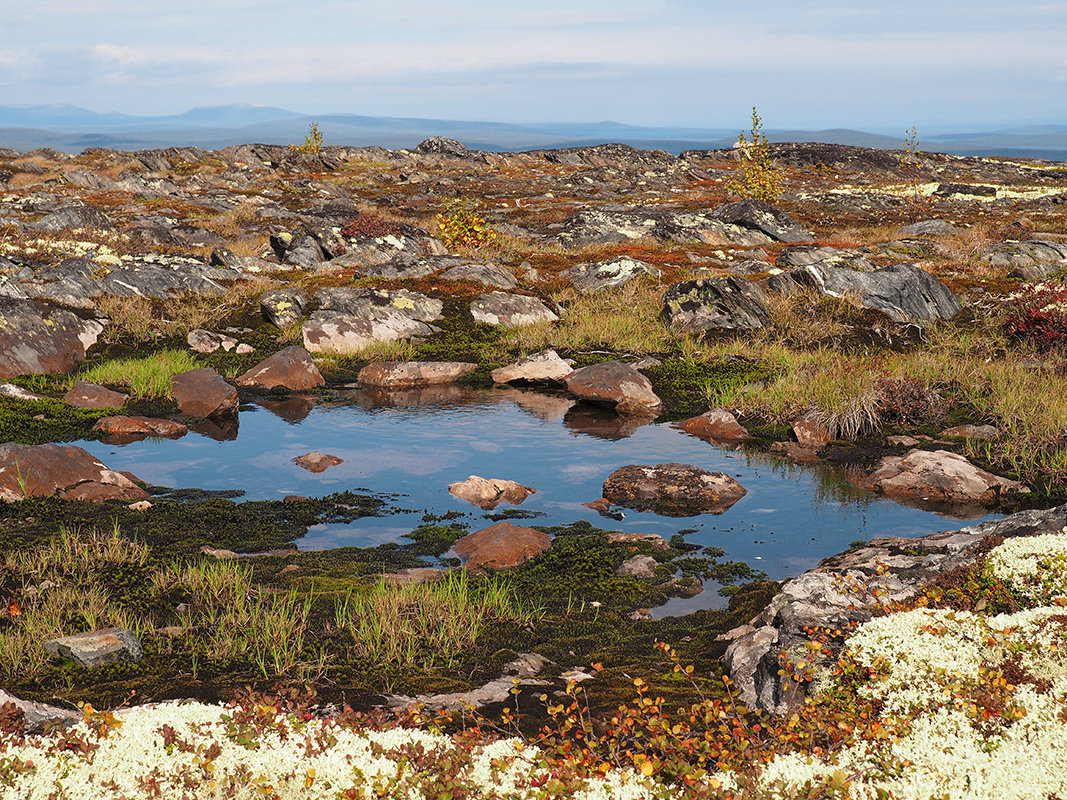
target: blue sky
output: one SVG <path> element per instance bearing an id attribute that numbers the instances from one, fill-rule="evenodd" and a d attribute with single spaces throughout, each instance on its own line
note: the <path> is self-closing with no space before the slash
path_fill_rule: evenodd
<path id="1" fill-rule="evenodd" d="M 613 120 L 644 125 L 741 128 L 756 104 L 768 129 L 846 127 L 899 132 L 914 124 L 924 131 L 1046 123 L 1067 125 L 1067 2 L 968 2 L 763 0 L 756 3 L 680 0 L 434 0 L 302 0 L 36 0 L 5 9 L 0 57 L 0 105 L 70 103 L 98 111 L 150 114 L 178 113 L 195 106 L 245 102 L 278 106 L 309 114 L 342 113 L 520 122 Z"/>

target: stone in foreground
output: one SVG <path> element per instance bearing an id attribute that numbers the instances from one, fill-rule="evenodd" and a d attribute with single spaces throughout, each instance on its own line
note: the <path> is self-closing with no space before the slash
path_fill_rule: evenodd
<path id="1" fill-rule="evenodd" d="M 357 379 L 362 386 L 396 389 L 451 383 L 477 369 L 477 363 L 457 362 L 377 362 L 368 365 L 360 370 Z"/>
<path id="2" fill-rule="evenodd" d="M 50 640 L 44 645 L 47 652 L 54 656 L 61 656 L 73 659 L 79 666 L 91 668 L 113 663 L 138 661 L 143 653 L 143 648 L 137 636 L 133 631 L 117 628 L 109 628 Z"/>
<path id="3" fill-rule="evenodd" d="M 149 495 L 124 474 L 110 469 L 83 449 L 75 446 L 50 444 L 32 445 L 7 443 L 0 445 L 0 501 L 18 501 L 28 497 L 46 497 L 56 495 L 70 499 L 116 499 L 131 501 L 146 499 Z"/>
<path id="4" fill-rule="evenodd" d="M 657 415 L 663 411 L 663 402 L 654 392 L 649 379 L 629 365 L 613 361 L 588 366 L 574 371 L 566 380 L 567 389 L 581 400 L 614 405 L 616 411 L 621 414 Z"/>
<path id="5" fill-rule="evenodd" d="M 1021 483 L 994 475 L 975 466 L 962 455 L 943 450 L 929 451 L 915 449 L 902 456 L 891 456 L 883 459 L 876 470 L 866 480 L 863 488 L 914 501 L 988 505 L 995 503 L 1004 494 L 1011 491 L 1027 491 Z"/>
<path id="6" fill-rule="evenodd" d="M 551 547 L 552 536 L 532 528 L 513 525 L 507 522 L 501 522 L 462 537 L 454 543 L 451 553 L 463 560 L 466 568 L 473 571 L 481 571 L 487 569 L 501 570 L 515 567 L 530 560 Z"/>
<path id="7" fill-rule="evenodd" d="M 721 472 L 709 472 L 695 466 L 676 463 L 665 463 L 654 465 L 629 465 L 615 470 L 603 483 L 603 497 L 613 503 L 672 517 L 691 516 L 705 513 L 722 514 L 748 492 L 735 480 Z"/>
<path id="8" fill-rule="evenodd" d="M 95 340 L 95 336 L 85 340 L 85 324 L 76 315 L 68 311 L 32 301 L 0 298 L 0 377 L 30 374 L 64 374 L 72 372 L 85 357 L 85 351 Z"/>
<path id="9" fill-rule="evenodd" d="M 514 382 L 559 385 L 564 384 L 567 377 L 575 370 L 553 350 L 549 349 L 525 357 L 510 365 L 491 371 L 491 378 L 496 383 L 507 383 Z"/>
<path id="10" fill-rule="evenodd" d="M 325 385 L 325 381 L 307 351 L 297 346 L 291 346 L 279 351 L 236 378 L 237 385 L 268 390 L 285 389 L 292 391 L 304 391 Z"/>
<path id="11" fill-rule="evenodd" d="M 471 503 L 485 510 L 490 510 L 502 503 L 517 505 L 522 503 L 531 494 L 536 493 L 535 489 L 525 486 L 514 481 L 496 478 L 486 479 L 472 474 L 465 481 L 449 484 L 449 491 L 453 496 Z"/>
<path id="12" fill-rule="evenodd" d="M 199 368 L 175 375 L 171 382 L 172 396 L 182 414 L 193 417 L 204 418 L 225 414 L 237 413 L 239 402 L 237 391 L 224 380 L 215 370 L 208 368 Z"/>
<path id="13" fill-rule="evenodd" d="M 524 295 L 515 295 L 502 292 L 492 292 L 481 295 L 471 303 L 470 310 L 475 321 L 493 326 L 518 327 L 534 324 L 540 322 L 555 322 L 560 318 L 537 298 Z"/>

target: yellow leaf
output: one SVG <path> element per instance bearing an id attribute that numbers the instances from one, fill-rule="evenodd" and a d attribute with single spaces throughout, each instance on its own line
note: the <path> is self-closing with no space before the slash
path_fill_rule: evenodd
<path id="1" fill-rule="evenodd" d="M 647 776 L 651 776 L 654 770 L 653 762 L 646 760 L 641 764 L 640 769 L 643 775 Z"/>

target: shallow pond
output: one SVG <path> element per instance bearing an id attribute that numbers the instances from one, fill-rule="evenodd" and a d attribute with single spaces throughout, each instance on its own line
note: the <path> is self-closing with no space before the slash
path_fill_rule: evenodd
<path id="1" fill-rule="evenodd" d="M 665 424 L 635 426 L 609 412 L 556 395 L 514 389 L 474 390 L 451 386 L 387 394 L 354 389 L 334 391 L 326 402 L 310 398 L 266 399 L 242 408 L 237 426 L 219 428 L 210 423 L 176 441 L 152 439 L 122 445 L 94 441 L 83 446 L 114 469 L 127 470 L 153 485 L 245 491 L 245 499 L 280 499 L 286 495 L 318 496 L 347 489 L 400 495 L 391 501 L 398 513 L 312 529 L 297 545 L 303 550 L 375 545 L 396 540 L 420 524 L 425 513 L 462 512 L 472 531 L 491 523 L 480 509 L 449 495 L 447 485 L 473 475 L 514 480 L 537 489 L 519 508 L 544 515 L 515 524 L 552 525 L 584 520 L 608 529 L 657 533 L 667 537 L 681 529 L 695 529 L 686 539 L 696 545 L 721 547 L 730 559 L 744 561 L 777 579 L 801 573 L 826 556 L 848 548 L 853 541 L 878 536 L 915 536 L 972 523 L 897 504 L 851 486 L 839 471 L 824 465 L 801 467 L 766 454 L 716 447 Z M 620 465 L 680 462 L 733 475 L 749 493 L 724 513 L 680 518 L 630 511 L 620 520 L 605 519 L 582 504 L 600 498 L 602 481 Z M 656 614 L 680 613 L 724 603 L 712 586 L 697 598 L 673 600 Z M 316 475 L 300 468 L 291 459 L 315 450 L 341 457 L 345 462 Z"/>

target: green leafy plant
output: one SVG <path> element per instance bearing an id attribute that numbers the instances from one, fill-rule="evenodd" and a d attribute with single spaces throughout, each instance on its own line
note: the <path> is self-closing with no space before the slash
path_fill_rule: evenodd
<path id="1" fill-rule="evenodd" d="M 497 236 L 495 229 L 476 210 L 476 205 L 468 201 L 456 199 L 446 203 L 444 211 L 437 215 L 439 239 L 450 249 L 461 247 L 477 249 L 495 240 Z"/>
<path id="2" fill-rule="evenodd" d="M 309 126 L 309 130 L 302 145 L 288 145 L 289 152 L 296 153 L 316 154 L 321 152 L 325 145 L 323 135 L 319 129 L 317 122 L 311 122 Z"/>
<path id="3" fill-rule="evenodd" d="M 753 106 L 751 139 L 747 138 L 743 131 L 739 134 L 738 145 L 741 156 L 741 164 L 739 176 L 728 182 L 726 188 L 729 193 L 743 199 L 750 198 L 772 203 L 781 194 L 780 175 L 771 155 L 768 141 L 762 130 L 762 120 Z"/>

